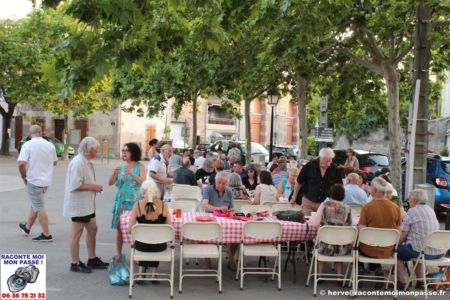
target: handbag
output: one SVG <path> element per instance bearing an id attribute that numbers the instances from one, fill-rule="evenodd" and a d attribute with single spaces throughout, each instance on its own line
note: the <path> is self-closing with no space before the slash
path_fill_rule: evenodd
<path id="1" fill-rule="evenodd" d="M 124 286 L 129 284 L 129 277 L 130 275 L 128 267 L 125 260 L 125 255 L 121 255 L 119 262 L 116 262 L 114 255 L 109 266 L 108 270 L 108 274 L 111 285 L 120 286 Z"/>
<path id="2" fill-rule="evenodd" d="M 305 221 L 304 213 L 300 211 L 287 210 L 285 211 L 278 211 L 273 214 L 273 215 L 277 217 L 277 219 L 285 221 L 290 221 L 295 222 L 304 223 Z"/>

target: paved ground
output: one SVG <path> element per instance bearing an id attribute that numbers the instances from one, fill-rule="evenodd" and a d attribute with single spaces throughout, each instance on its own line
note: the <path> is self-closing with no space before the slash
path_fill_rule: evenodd
<path id="1" fill-rule="evenodd" d="M 47 253 L 47 285 L 48 299 L 62 299 L 66 300 L 77 299 L 126 299 L 128 294 L 128 287 L 113 287 L 109 283 L 106 271 L 96 270 L 91 274 L 81 274 L 69 272 L 70 259 L 68 245 L 70 229 L 70 222 L 62 216 L 64 183 L 67 166 L 67 162 L 61 162 L 56 166 L 53 183 L 46 194 L 46 206 L 49 213 L 51 233 L 55 239 L 53 243 L 43 244 L 31 242 L 31 238 L 41 233 L 38 223 L 32 230 L 31 237 L 25 237 L 21 235 L 17 227 L 18 223 L 26 220 L 29 206 L 24 187 L 19 178 L 15 159 L 0 156 L 0 233 L 2 237 L 0 241 L 0 253 Z M 265 283 L 262 277 L 250 276 L 246 278 L 244 290 L 240 292 L 238 282 L 234 280 L 234 273 L 224 268 L 223 294 L 219 295 L 214 279 L 206 278 L 188 278 L 183 285 L 184 290 L 182 295 L 175 293 L 175 299 L 209 299 L 215 297 L 219 299 L 269 299 L 280 298 L 289 299 L 312 298 L 312 287 L 304 287 L 308 268 L 300 261 L 297 270 L 297 283 L 292 283 L 292 268 L 282 275 L 282 291 L 277 291 L 275 282 Z M 97 254 L 107 261 L 114 255 L 114 238 L 115 232 L 109 228 L 115 187 L 107 187 L 107 180 L 118 161 L 105 162 L 95 161 L 96 173 L 99 183 L 104 184 L 105 192 L 97 199 L 97 219 L 99 227 L 97 238 Z M 163 283 L 158 286 L 149 284 L 135 287 L 133 299 L 168 299 L 169 293 L 168 285 Z M 345 291 L 334 283 L 327 283 L 319 286 L 319 290 L 324 290 Z M 86 250 L 84 242 L 81 246 L 81 254 L 82 260 L 86 260 Z M 318 298 L 327 299 L 345 299 L 349 297 L 324 296 Z M 365 290 L 374 290 L 372 285 L 367 284 Z M 129 245 L 124 251 L 129 259 Z M 413 299 L 413 296 L 404 296 L 400 299 Z M 432 297 L 436 299 L 444 299 L 444 297 Z M 383 299 L 389 299 L 392 297 L 379 297 Z M 163 265 L 162 270 L 168 269 Z M 174 289 L 177 291 L 178 283 Z"/>

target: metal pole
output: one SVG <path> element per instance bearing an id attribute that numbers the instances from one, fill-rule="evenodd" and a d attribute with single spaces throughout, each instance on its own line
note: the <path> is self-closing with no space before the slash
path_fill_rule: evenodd
<path id="1" fill-rule="evenodd" d="M 272 161 L 273 151 L 273 133 L 274 115 L 274 105 L 271 105 L 271 119 L 270 136 L 269 157 L 269 161 Z"/>

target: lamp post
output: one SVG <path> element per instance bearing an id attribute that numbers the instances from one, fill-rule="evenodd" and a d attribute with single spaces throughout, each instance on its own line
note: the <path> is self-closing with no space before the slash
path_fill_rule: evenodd
<path id="1" fill-rule="evenodd" d="M 270 136 L 269 161 L 272 161 L 273 153 L 273 134 L 274 114 L 274 109 L 276 105 L 277 105 L 279 100 L 279 96 L 276 90 L 272 90 L 268 92 L 268 103 L 271 107 L 271 119 Z"/>

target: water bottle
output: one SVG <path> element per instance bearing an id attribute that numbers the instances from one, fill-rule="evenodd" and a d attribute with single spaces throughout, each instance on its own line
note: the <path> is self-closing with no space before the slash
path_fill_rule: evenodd
<path id="1" fill-rule="evenodd" d="M 171 202 L 171 196 L 170 191 L 166 190 L 163 197 L 163 201 L 166 202 L 166 203 Z"/>
<path id="2" fill-rule="evenodd" d="M 288 199 L 291 193 L 292 189 L 290 184 L 288 183 L 286 183 L 284 194 L 285 199 Z"/>

